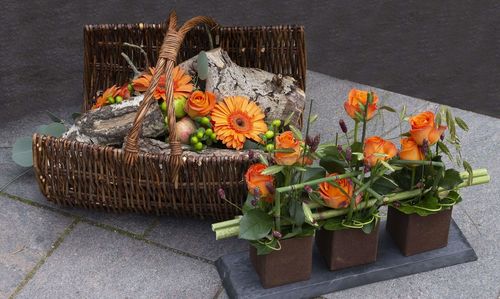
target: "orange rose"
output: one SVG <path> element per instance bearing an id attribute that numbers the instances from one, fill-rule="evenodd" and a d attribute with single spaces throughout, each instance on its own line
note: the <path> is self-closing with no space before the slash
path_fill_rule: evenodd
<path id="1" fill-rule="evenodd" d="M 418 145 L 413 138 L 404 138 L 400 140 L 401 144 L 401 150 L 399 154 L 400 158 L 404 160 L 424 160 L 425 156 L 420 149 Z"/>
<path id="2" fill-rule="evenodd" d="M 342 188 L 343 192 L 337 187 L 328 182 L 324 182 L 319 185 L 319 192 L 324 201 L 327 206 L 335 209 L 348 207 L 350 203 L 350 199 L 353 194 L 353 186 L 349 179 L 336 179 L 335 182 Z M 326 176 L 329 177 L 339 175 L 335 173 L 333 173 Z"/>
<path id="3" fill-rule="evenodd" d="M 409 118 L 409 122 L 411 126 L 410 135 L 415 141 L 418 145 L 422 145 L 424 143 L 424 139 L 428 141 L 429 145 L 433 145 L 439 140 L 440 136 L 447 128 L 446 126 L 442 126 L 436 127 L 434 119 L 434 113 L 430 111 L 426 111 L 414 116 Z"/>
<path id="4" fill-rule="evenodd" d="M 372 167 L 376 165 L 379 160 L 387 161 L 393 157 L 397 154 L 397 149 L 395 145 L 391 142 L 383 139 L 377 136 L 373 136 L 366 139 L 364 143 L 364 160 L 366 164 Z"/>
<path id="5" fill-rule="evenodd" d="M 358 116 L 356 116 L 356 111 L 362 115 L 364 115 L 359 105 L 366 105 L 368 97 L 368 91 L 353 89 L 349 92 L 348 99 L 344 103 L 344 107 L 347 113 L 351 118 L 355 120 L 359 120 Z M 368 104 L 367 120 L 370 120 L 374 115 L 377 109 L 378 96 L 373 93 L 373 98 L 372 102 L 369 106 Z"/>
<path id="6" fill-rule="evenodd" d="M 192 93 L 187 102 L 185 106 L 185 110 L 190 117 L 194 119 L 196 117 L 202 117 L 208 115 L 212 111 L 215 106 L 216 102 L 216 95 L 208 91 L 204 92 L 197 90 Z"/>
<path id="7" fill-rule="evenodd" d="M 282 165 L 292 165 L 296 163 L 300 159 L 301 155 L 301 146 L 299 141 L 295 138 L 294 134 L 290 131 L 286 131 L 278 135 L 275 139 L 276 145 L 276 149 L 294 150 L 289 152 L 278 152 L 280 151 L 274 153 L 274 158 L 277 164 Z"/>
<path id="8" fill-rule="evenodd" d="M 256 195 L 255 194 L 255 188 L 259 190 L 260 197 L 266 201 L 272 202 L 272 195 L 270 191 L 267 186 L 269 184 L 273 185 L 273 180 L 274 180 L 273 176 L 269 175 L 263 175 L 262 172 L 264 170 L 268 167 L 261 163 L 257 163 L 250 166 L 245 175 L 246 182 L 249 193 Z"/>

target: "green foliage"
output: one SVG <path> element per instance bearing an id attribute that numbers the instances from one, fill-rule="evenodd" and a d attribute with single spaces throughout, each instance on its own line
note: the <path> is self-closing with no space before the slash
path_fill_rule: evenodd
<path id="1" fill-rule="evenodd" d="M 382 176 L 371 185 L 371 189 L 381 195 L 385 195 L 397 191 L 399 188 L 398 184 L 391 178 L 386 176 Z"/>
<path id="2" fill-rule="evenodd" d="M 240 227 L 239 238 L 249 240 L 258 240 L 263 238 L 269 234 L 273 226 L 273 218 L 269 215 L 263 211 L 259 209 L 251 209 L 246 212 L 242 218 L 240 222 Z"/>
<path id="3" fill-rule="evenodd" d="M 438 185 L 446 190 L 448 190 L 452 189 L 458 185 L 459 184 L 463 182 L 463 181 L 460 176 L 459 172 L 453 169 L 447 169 L 444 174 L 443 178 L 440 180 Z"/>
<path id="4" fill-rule="evenodd" d="M 200 80 L 207 80 L 208 74 L 208 59 L 205 51 L 200 51 L 197 58 L 197 73 Z"/>
<path id="5" fill-rule="evenodd" d="M 303 177 L 303 181 L 305 182 L 318 179 L 325 177 L 326 173 L 324 168 L 320 167 L 308 167 L 304 173 Z"/>
<path id="6" fill-rule="evenodd" d="M 273 165 L 268 167 L 264 170 L 262 172 L 263 175 L 272 175 L 276 174 L 284 169 L 284 166 L 280 165 Z"/>
<path id="7" fill-rule="evenodd" d="M 327 172 L 332 173 L 337 173 L 341 174 L 345 172 L 346 163 L 341 156 L 341 153 L 339 153 L 338 149 L 335 145 L 331 145 L 323 148 L 319 163 Z"/>
<path id="8" fill-rule="evenodd" d="M 279 250 L 279 243 L 278 239 L 272 238 L 274 239 L 263 241 L 258 241 L 260 240 L 250 242 L 252 246 L 254 246 L 257 250 L 257 255 L 265 255 L 271 253 L 272 251 Z"/>
<path id="9" fill-rule="evenodd" d="M 393 113 L 396 113 L 396 110 L 393 108 L 389 106 L 381 106 L 381 107 L 377 109 L 382 110 L 386 110 Z"/>
<path id="10" fill-rule="evenodd" d="M 29 167 L 33 165 L 32 150 L 32 138 L 28 137 L 23 137 L 18 139 L 17 139 L 14 145 L 13 144 L 12 154 L 12 158 L 15 163 L 23 167 Z"/>
<path id="11" fill-rule="evenodd" d="M 303 140 L 303 137 L 301 131 L 299 129 L 292 125 L 289 125 L 290 130 L 292 131 L 296 139 L 301 140 Z"/>
<path id="12" fill-rule="evenodd" d="M 458 117 L 455 117 L 455 121 L 456 123 L 462 130 L 467 131 L 469 130 L 469 128 L 465 121 L 462 119 Z"/>

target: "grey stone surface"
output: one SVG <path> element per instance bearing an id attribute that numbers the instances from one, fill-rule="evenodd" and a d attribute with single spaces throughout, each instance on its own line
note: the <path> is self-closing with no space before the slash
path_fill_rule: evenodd
<path id="1" fill-rule="evenodd" d="M 18 298 L 198 298 L 212 298 L 218 291 L 220 284 L 214 266 L 203 262 L 179 255 L 125 236 L 85 224 L 78 224 L 72 232 L 39 270 L 20 293 Z"/>
<path id="2" fill-rule="evenodd" d="M 248 242 L 235 238 L 226 239 L 217 241 L 214 234 L 211 229 L 211 221 L 190 219 L 184 219 L 169 217 L 161 217 L 159 224 L 151 233 L 148 238 L 152 240 L 170 247 L 215 261 L 221 256 L 228 253 L 240 251 L 246 251 L 248 248 Z"/>
<path id="3" fill-rule="evenodd" d="M 69 226 L 73 219 L 52 212 L 27 205 L 0 195 L 0 298 L 5 298 L 11 295 L 17 286 L 42 258 L 44 258 L 51 247 L 65 229 Z"/>
<path id="4" fill-rule="evenodd" d="M 153 224 L 155 217 L 151 215 L 147 215 L 128 213 L 116 213 L 97 210 L 90 210 L 74 207 L 75 208 L 59 206 L 47 200 L 40 191 L 34 176 L 34 171 L 30 171 L 9 185 L 4 191 L 9 194 L 17 196 L 37 203 L 46 206 L 79 216 L 101 223 L 121 229 L 137 234 L 143 234 L 148 227 Z"/>
<path id="5" fill-rule="evenodd" d="M 306 298 L 321 295 L 326 292 L 344 289 L 377 281 L 385 280 L 457 264 L 470 262 L 478 258 L 454 222 L 451 224 L 448 243 L 446 247 L 422 253 L 408 257 L 403 256 L 385 230 L 385 221 L 380 224 L 378 253 L 376 262 L 358 267 L 354 267 L 336 271 L 329 271 L 322 257 L 315 248 L 313 255 L 313 265 L 312 274 L 309 280 L 267 289 L 262 288 L 259 279 L 252 266 L 247 252 L 226 255 L 217 261 L 216 265 L 227 293 L 230 297 L 241 298 Z"/>

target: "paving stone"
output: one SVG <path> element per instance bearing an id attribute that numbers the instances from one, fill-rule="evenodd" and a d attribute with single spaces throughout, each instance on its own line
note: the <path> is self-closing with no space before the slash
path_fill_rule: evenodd
<path id="1" fill-rule="evenodd" d="M 233 238 L 223 240 L 215 241 L 215 235 L 211 229 L 211 221 L 190 219 L 184 219 L 169 217 L 161 217 L 158 225 L 151 233 L 148 238 L 164 245 L 215 261 L 221 256 L 228 253 L 248 250 L 248 243 L 244 240 Z"/>
<path id="2" fill-rule="evenodd" d="M 48 252 L 53 244 L 74 219 L 63 216 L 53 212 L 27 205 L 0 195 L 0 298 L 6 298 L 15 290 L 17 286 L 34 267 Z"/>
<path id="3" fill-rule="evenodd" d="M 213 298 L 219 289 L 220 283 L 214 266 L 192 258 L 186 257 L 110 231 L 86 224 L 80 223 L 44 264 L 20 293 L 19 298 L 161 298 Z"/>
<path id="4" fill-rule="evenodd" d="M 12 149 L 8 147 L 0 148 L 0 190 L 4 188 L 6 184 L 7 184 L 24 171 L 26 171 L 26 168 L 19 166 L 12 161 L 11 154 Z"/>
<path id="5" fill-rule="evenodd" d="M 18 179 L 7 187 L 4 192 L 50 207 L 69 213 L 76 215 L 101 223 L 131 232 L 137 234 L 143 234 L 147 228 L 151 225 L 155 219 L 155 215 L 148 215 L 129 213 L 117 213 L 95 210 L 90 210 L 81 208 L 61 207 L 47 200 L 40 191 L 34 176 L 34 171 L 30 171 Z"/>

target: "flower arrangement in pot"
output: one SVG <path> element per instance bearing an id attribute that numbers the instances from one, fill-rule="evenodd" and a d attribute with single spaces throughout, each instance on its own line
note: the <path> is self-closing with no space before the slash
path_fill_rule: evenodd
<path id="1" fill-rule="evenodd" d="M 218 239 L 236 236 L 249 240 L 252 245 L 250 252 L 251 260 L 264 286 L 268 287 L 305 279 L 310 275 L 310 254 L 312 235 L 316 232 L 316 245 L 331 271 L 374 262 L 377 256 L 379 216 L 379 207 L 389 205 L 388 231 L 396 238 L 406 239 L 412 235 L 404 231 L 407 227 L 394 222 L 395 213 L 425 218 L 429 215 L 448 210 L 461 200 L 457 192 L 458 188 L 490 182 L 486 169 L 473 170 L 467 162 L 461 161 L 467 171 L 461 172 L 444 168 L 440 153 L 452 156 L 447 146 L 440 139 L 444 130 L 439 119 L 407 116 L 405 107 L 398 116 L 401 124 L 406 118 L 412 123 L 421 123 L 420 131 L 401 132 L 401 149 L 388 139 L 377 136 L 369 136 L 369 121 L 378 113 L 383 110 L 395 113 L 393 108 L 385 106 L 378 107 L 378 98 L 376 93 L 352 89 L 344 106 L 346 111 L 354 122 L 353 130 L 349 131 L 344 119 L 339 121 L 342 134 L 337 134 L 334 142 L 319 144 L 319 138 L 312 138 L 308 136 L 309 126 L 306 127 L 306 137 L 304 141 L 300 132 L 291 125 L 289 131 L 277 131 L 274 122 L 271 127 L 276 136 L 268 151 L 268 159 L 261 155 L 260 163 L 253 165 L 245 175 L 249 196 L 242 210 L 243 217 L 213 224 L 212 228 Z M 467 130 L 465 122 L 459 118 L 453 118 L 450 111 L 443 107 L 439 113 L 445 116 L 455 147 L 460 147 L 456 133 L 455 125 Z M 437 238 L 441 234 L 438 228 L 431 227 L 428 233 L 420 233 L 419 238 Z M 430 153 L 430 147 L 436 143 L 436 153 Z M 293 273 L 298 275 L 293 279 L 283 279 Z M 297 244 L 301 238 L 306 245 Z M 282 280 L 278 282 L 271 280 L 277 277 Z M 449 219 L 446 225 L 446 236 L 449 225 Z M 422 146 L 418 145 L 423 134 Z M 319 167 L 312 165 L 319 160 Z"/>

